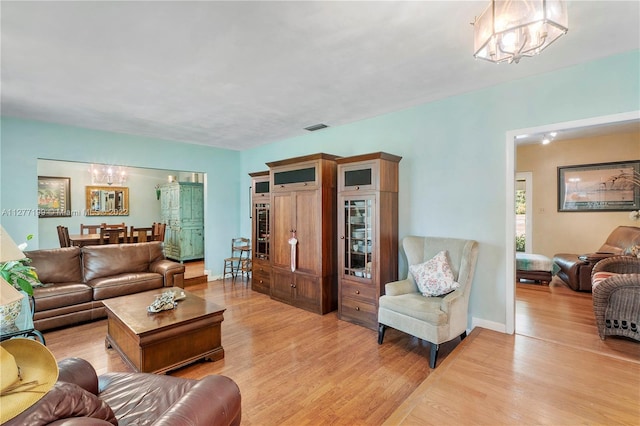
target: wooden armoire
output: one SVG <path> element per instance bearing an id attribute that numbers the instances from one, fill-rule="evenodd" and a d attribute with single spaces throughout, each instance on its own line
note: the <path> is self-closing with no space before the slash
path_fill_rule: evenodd
<path id="1" fill-rule="evenodd" d="M 251 215 L 252 223 L 252 273 L 251 286 L 252 290 L 260 292 L 269 295 L 270 291 L 271 272 L 270 257 L 270 192 L 269 171 L 262 171 L 260 172 L 249 173 L 252 179 L 251 191 L 252 211 Z"/>
<path id="2" fill-rule="evenodd" d="M 271 195 L 270 216 L 271 224 L 270 229 L 271 297 L 275 299 L 315 313 L 324 314 L 337 309 L 336 240 L 337 227 L 336 208 L 337 187 L 336 182 L 337 156 L 321 153 L 267 163 L 270 169 L 270 187 Z M 290 244 L 291 238 L 295 238 L 296 244 Z"/>
<path id="3" fill-rule="evenodd" d="M 187 260 L 200 259 L 204 258 L 204 192 L 202 183 L 181 182 L 165 183 L 161 188 L 161 221 L 166 224 L 166 235 L 164 244 L 166 257 L 181 262 Z"/>
<path id="4" fill-rule="evenodd" d="M 338 246 L 339 318 L 377 331 L 378 300 L 385 292 L 385 283 L 398 280 L 398 215 L 399 165 L 401 157 L 382 152 L 372 153 L 338 159 Z"/>

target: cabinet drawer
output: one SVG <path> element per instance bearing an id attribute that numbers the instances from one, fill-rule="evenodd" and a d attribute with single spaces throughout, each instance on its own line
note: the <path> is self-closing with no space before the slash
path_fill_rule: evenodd
<path id="1" fill-rule="evenodd" d="M 341 288 L 341 297 L 346 297 L 355 298 L 359 300 L 363 300 L 375 303 L 376 297 L 376 290 L 373 285 L 354 282 L 352 281 L 343 280 Z"/>
<path id="2" fill-rule="evenodd" d="M 270 272 L 267 271 L 266 273 L 263 271 L 257 272 L 254 270 L 252 270 L 251 282 L 251 286 L 252 290 L 262 293 L 266 294 L 270 294 Z"/>
<path id="3" fill-rule="evenodd" d="M 365 302 L 359 299 L 348 297 L 343 297 L 341 301 L 341 319 L 356 323 L 365 326 L 369 328 L 376 329 L 377 325 L 377 313 L 376 304 Z"/>
<path id="4" fill-rule="evenodd" d="M 262 281 L 266 283 L 268 285 L 270 281 L 270 270 L 258 270 L 254 268 L 252 268 L 252 280 L 257 282 Z"/>

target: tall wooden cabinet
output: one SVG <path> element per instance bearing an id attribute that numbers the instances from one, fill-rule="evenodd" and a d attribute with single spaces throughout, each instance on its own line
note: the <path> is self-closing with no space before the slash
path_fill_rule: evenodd
<path id="1" fill-rule="evenodd" d="M 339 298 L 338 315 L 340 319 L 348 321 L 376 330 L 377 324 L 378 298 L 384 293 L 384 284 L 398 279 L 398 168 L 401 157 L 381 152 L 350 157 L 337 159 L 338 169 L 338 268 Z"/>
<path id="2" fill-rule="evenodd" d="M 267 163 L 270 168 L 271 202 L 270 210 L 271 224 L 270 230 L 271 268 L 270 294 L 272 298 L 320 314 L 324 314 L 337 309 L 336 245 L 336 160 L 337 156 L 322 153 Z M 293 247 L 290 243 L 292 237 L 298 241 Z"/>
<path id="3" fill-rule="evenodd" d="M 251 191 L 252 209 L 252 278 L 251 282 L 252 290 L 266 294 L 270 294 L 271 269 L 270 262 L 270 180 L 269 171 L 249 173 L 252 179 Z"/>
<path id="4" fill-rule="evenodd" d="M 204 192 L 202 183 L 181 182 L 165 183 L 161 188 L 161 221 L 166 223 L 165 256 L 181 262 L 187 260 L 199 259 L 204 258 Z"/>

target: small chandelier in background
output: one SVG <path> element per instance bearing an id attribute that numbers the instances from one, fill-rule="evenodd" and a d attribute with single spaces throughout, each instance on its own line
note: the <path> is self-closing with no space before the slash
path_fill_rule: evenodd
<path id="1" fill-rule="evenodd" d="M 118 185 L 122 185 L 126 182 L 127 178 L 126 168 L 121 166 L 97 165 L 91 164 L 89 169 L 92 184 L 104 184 L 111 185 L 115 183 Z"/>
<path id="2" fill-rule="evenodd" d="M 506 62 L 511 63 L 518 63 L 522 57 L 528 57 L 536 55 L 568 31 L 568 19 L 566 7 L 563 0 L 491 0 L 491 4 L 487 8 L 474 22 L 474 57 L 496 63 Z"/>

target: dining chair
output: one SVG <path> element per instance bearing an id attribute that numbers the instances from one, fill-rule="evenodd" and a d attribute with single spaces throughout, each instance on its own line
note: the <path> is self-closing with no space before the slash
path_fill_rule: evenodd
<path id="1" fill-rule="evenodd" d="M 80 224 L 80 234 L 98 234 L 100 229 L 101 225 L 97 224 L 92 225 L 88 225 Z"/>
<path id="2" fill-rule="evenodd" d="M 100 233 L 99 244 L 117 244 L 121 242 L 127 242 L 127 231 L 126 227 L 118 228 L 112 228 L 100 227 Z"/>
<path id="3" fill-rule="evenodd" d="M 62 248 L 71 246 L 71 244 L 69 236 L 68 227 L 62 226 L 58 225 L 60 226 L 57 226 L 57 231 L 60 243 L 60 247 Z"/>
<path id="4" fill-rule="evenodd" d="M 103 228 L 110 229 L 121 228 L 125 228 L 126 230 L 126 226 L 124 222 L 116 224 L 110 224 L 102 223 L 100 226 Z"/>
<path id="5" fill-rule="evenodd" d="M 137 227 L 131 226 L 129 234 L 129 242 L 132 243 L 153 241 L 153 227 Z"/>
<path id="6" fill-rule="evenodd" d="M 166 228 L 166 224 L 164 223 L 158 223 L 154 222 L 152 226 L 152 240 L 155 241 L 159 241 L 164 242 L 165 238 Z"/>

